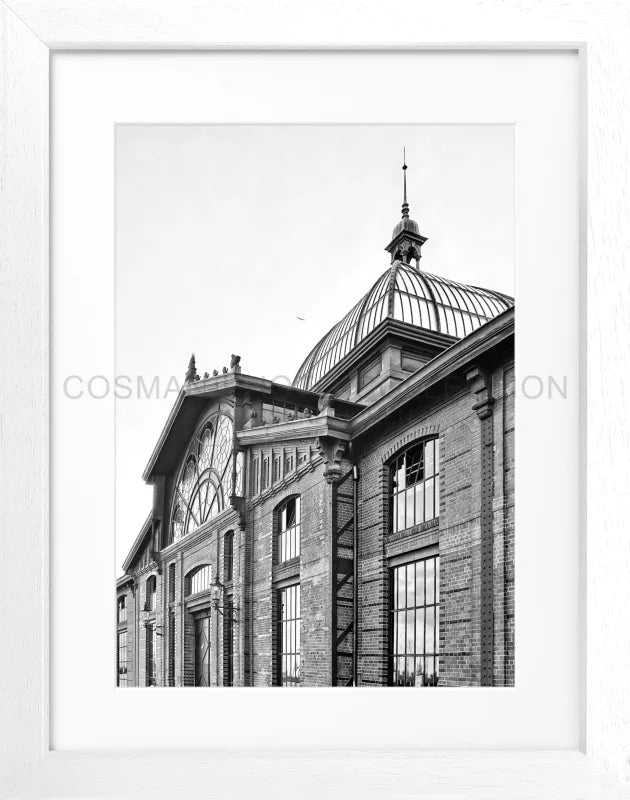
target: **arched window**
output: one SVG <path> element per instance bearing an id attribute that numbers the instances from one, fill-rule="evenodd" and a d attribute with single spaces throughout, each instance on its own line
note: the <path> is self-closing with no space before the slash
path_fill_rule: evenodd
<path id="1" fill-rule="evenodd" d="M 211 567 L 209 564 L 200 566 L 191 571 L 186 577 L 186 595 L 193 595 L 210 589 L 211 581 Z"/>
<path id="2" fill-rule="evenodd" d="M 234 547 L 234 531 L 227 531 L 224 537 L 224 583 L 227 583 L 233 580 L 233 569 Z"/>
<path id="3" fill-rule="evenodd" d="M 391 531 L 395 532 L 407 529 L 420 523 L 439 517 L 439 474 L 440 446 L 439 439 L 435 438 L 417 443 L 406 449 L 395 458 L 390 468 Z"/>
<path id="4" fill-rule="evenodd" d="M 127 621 L 126 596 L 121 596 L 118 600 L 118 612 L 117 619 L 118 623 L 124 623 Z"/>
<path id="5" fill-rule="evenodd" d="M 301 501 L 299 496 L 288 498 L 276 511 L 277 537 L 277 561 L 281 563 L 300 556 Z"/>
<path id="6" fill-rule="evenodd" d="M 226 508 L 232 493 L 234 428 L 232 419 L 226 413 L 216 412 L 204 421 L 193 438 L 182 464 L 174 490 L 171 514 L 171 524 L 170 541 L 177 541 L 198 528 Z M 240 487 L 242 470 L 242 456 L 239 460 L 240 469 L 236 478 Z"/>
<path id="7" fill-rule="evenodd" d="M 145 611 L 155 611 L 157 603 L 157 583 L 156 576 L 152 575 L 146 580 L 145 587 Z"/>

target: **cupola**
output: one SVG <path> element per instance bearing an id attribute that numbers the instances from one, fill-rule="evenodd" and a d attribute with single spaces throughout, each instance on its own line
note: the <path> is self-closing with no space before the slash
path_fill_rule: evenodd
<path id="1" fill-rule="evenodd" d="M 402 218 L 395 226 L 392 235 L 392 239 L 385 249 L 391 256 L 391 262 L 400 261 L 405 264 L 411 264 L 418 268 L 421 255 L 421 247 L 428 239 L 421 235 L 418 223 L 409 217 L 409 204 L 407 200 L 406 161 L 405 149 L 403 155 L 403 191 Z"/>

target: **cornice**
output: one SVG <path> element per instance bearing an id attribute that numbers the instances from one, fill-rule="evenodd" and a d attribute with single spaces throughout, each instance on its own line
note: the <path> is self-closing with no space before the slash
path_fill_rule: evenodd
<path id="1" fill-rule="evenodd" d="M 332 437 L 345 441 L 350 440 L 350 420 L 340 419 L 334 416 L 334 412 L 327 407 L 321 414 L 313 417 L 266 425 L 237 432 L 236 436 L 240 445 L 251 445 L 326 437 Z"/>
<path id="2" fill-rule="evenodd" d="M 351 371 L 365 356 L 371 350 L 391 338 L 424 345 L 430 348 L 439 348 L 446 349 L 459 340 L 454 337 L 441 333 L 422 328 L 389 317 L 385 319 L 345 356 L 312 387 L 312 392 L 321 393 L 342 380 L 347 372 Z"/>
<path id="3" fill-rule="evenodd" d="M 233 520 L 235 524 L 235 527 L 239 527 L 239 512 L 234 507 L 229 506 L 191 533 L 172 543 L 160 550 L 160 556 L 163 561 L 171 557 L 175 554 L 195 546 L 199 541 L 212 535 L 223 527 L 230 528 Z"/>
<path id="4" fill-rule="evenodd" d="M 123 571 L 126 572 L 131 566 L 134 560 L 145 541 L 149 533 L 152 532 L 152 526 L 153 512 L 151 511 L 148 515 L 139 532 L 122 566 Z"/>

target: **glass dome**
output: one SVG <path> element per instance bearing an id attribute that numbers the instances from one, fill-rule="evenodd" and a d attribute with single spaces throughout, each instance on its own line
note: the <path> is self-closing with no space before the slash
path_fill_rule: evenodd
<path id="1" fill-rule="evenodd" d="M 396 261 L 378 280 L 371 289 L 320 341 L 308 356 L 296 374 L 293 385 L 302 389 L 311 389 L 356 346 L 388 317 L 421 328 L 459 338 L 464 337 L 514 305 L 513 298 L 498 292 L 462 284 L 423 272 L 408 264 Z"/>

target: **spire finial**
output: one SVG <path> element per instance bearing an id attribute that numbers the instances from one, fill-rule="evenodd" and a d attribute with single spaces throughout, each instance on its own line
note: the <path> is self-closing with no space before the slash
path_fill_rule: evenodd
<path id="1" fill-rule="evenodd" d="M 195 357 L 194 352 L 190 358 L 185 378 L 186 383 L 195 381 L 199 379 L 196 369 Z"/>
<path id="2" fill-rule="evenodd" d="M 406 172 L 407 168 L 406 159 L 406 149 L 404 146 L 403 151 L 403 163 L 402 167 L 403 173 L 403 194 L 402 215 L 402 219 L 409 218 L 409 205 L 407 201 L 407 189 Z"/>

